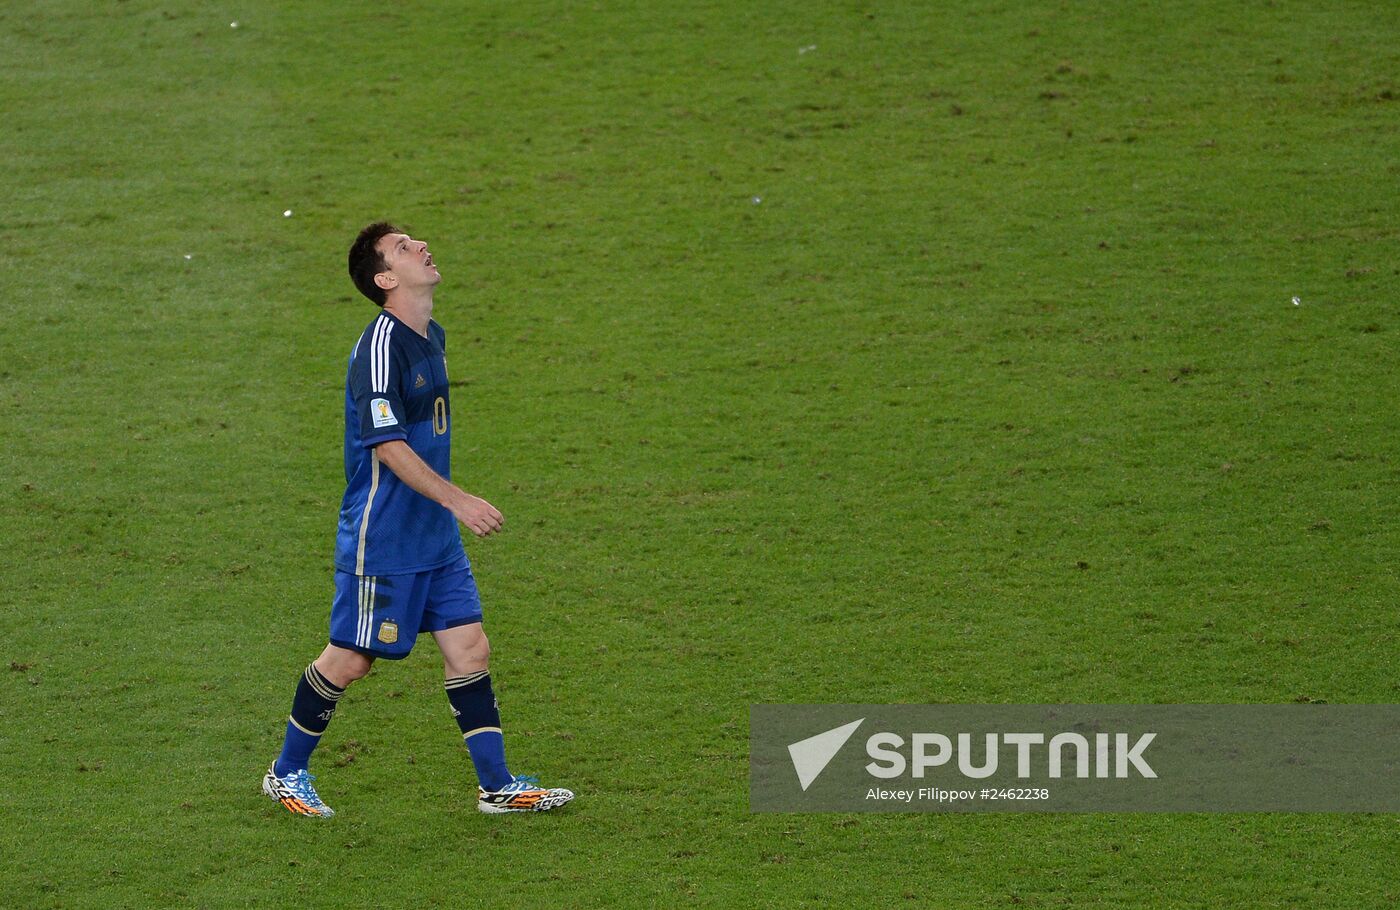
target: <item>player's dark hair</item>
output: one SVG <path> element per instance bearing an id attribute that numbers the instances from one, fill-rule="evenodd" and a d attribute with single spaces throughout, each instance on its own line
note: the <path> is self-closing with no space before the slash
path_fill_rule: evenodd
<path id="1" fill-rule="evenodd" d="M 376 222 L 364 228 L 359 234 L 349 250 L 348 261 L 349 274 L 358 291 L 382 308 L 386 301 L 386 292 L 374 282 L 376 274 L 390 270 L 388 265 L 377 248 L 377 244 L 384 235 L 401 232 L 393 224 L 386 222 Z"/>

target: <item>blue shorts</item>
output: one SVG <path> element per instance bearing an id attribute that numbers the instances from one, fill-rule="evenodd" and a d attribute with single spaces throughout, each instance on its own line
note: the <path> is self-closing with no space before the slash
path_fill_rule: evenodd
<path id="1" fill-rule="evenodd" d="M 330 620 L 330 643 L 375 657 L 398 659 L 407 657 L 418 635 L 482 621 L 482 610 L 477 588 L 468 559 L 464 556 L 445 567 L 414 574 L 387 576 L 361 576 L 341 571 L 335 572 L 335 591 Z"/>

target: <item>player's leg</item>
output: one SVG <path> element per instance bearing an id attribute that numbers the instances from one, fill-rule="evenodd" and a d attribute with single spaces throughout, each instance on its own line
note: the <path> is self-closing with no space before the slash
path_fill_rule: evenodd
<path id="1" fill-rule="evenodd" d="M 318 658 L 306 668 L 299 681 L 294 698 L 282 752 L 273 767 L 278 776 L 284 776 L 289 772 L 308 767 L 310 756 L 327 728 L 339 701 L 348 686 L 368 673 L 373 663 L 372 657 L 329 643 Z"/>
<path id="2" fill-rule="evenodd" d="M 389 615 L 388 605 L 395 598 L 379 595 L 378 579 L 337 571 L 330 619 L 329 644 L 299 678 L 285 732 L 283 749 L 263 779 L 263 792 L 295 813 L 322 816 L 333 814 L 319 798 L 312 786 L 308 766 L 311 755 L 325 731 L 346 688 L 352 682 L 368 674 L 377 653 L 366 647 L 370 620 L 375 618 L 375 607 L 383 615 Z M 386 590 L 393 590 L 393 579 L 384 579 Z"/>
<path id="3" fill-rule="evenodd" d="M 506 762 L 500 716 L 489 673 L 489 641 L 478 621 L 431 632 L 443 655 L 446 693 L 472 759 L 481 787 L 488 790 L 501 789 L 513 779 Z"/>
<path id="4" fill-rule="evenodd" d="M 540 788 L 537 779 L 511 775 L 506 762 L 501 720 L 489 673 L 490 644 L 481 625 L 482 612 L 474 579 L 465 558 L 457 564 L 434 572 L 421 629 L 432 633 L 443 655 L 446 692 L 479 779 L 478 807 L 485 812 L 542 811 L 564 805 L 575 796 L 570 790 Z"/>
<path id="5" fill-rule="evenodd" d="M 335 813 L 320 799 L 311 783 L 314 779 L 308 770 L 310 756 L 324 733 L 347 686 L 368 673 L 373 661 L 369 656 L 329 644 L 320 656 L 306 668 L 299 679 L 286 729 L 282 751 L 264 777 L 263 792 L 294 813 L 317 816 L 329 816 Z"/>
<path id="6" fill-rule="evenodd" d="M 406 599 L 399 591 L 403 586 L 399 577 L 362 576 L 337 570 L 329 624 L 329 642 L 321 654 L 304 672 L 297 688 L 281 754 L 273 766 L 273 773 L 279 777 L 307 768 L 311 754 L 325 730 L 346 687 L 368 673 L 376 656 L 396 657 L 400 655 L 376 649 L 386 647 L 372 637 L 376 624 L 392 626 L 396 610 Z"/>

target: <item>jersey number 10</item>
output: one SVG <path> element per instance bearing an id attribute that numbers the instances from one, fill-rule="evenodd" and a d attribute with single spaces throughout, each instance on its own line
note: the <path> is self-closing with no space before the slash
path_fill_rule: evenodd
<path id="1" fill-rule="evenodd" d="M 433 430 L 435 435 L 442 435 L 446 433 L 448 428 L 447 409 L 445 398 L 441 397 L 437 397 L 434 402 L 433 409 Z"/>

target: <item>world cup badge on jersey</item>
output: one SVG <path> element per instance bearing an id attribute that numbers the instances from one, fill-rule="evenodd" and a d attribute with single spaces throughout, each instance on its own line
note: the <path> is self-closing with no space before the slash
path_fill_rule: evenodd
<path id="1" fill-rule="evenodd" d="M 381 428 L 387 426 L 397 425 L 398 421 L 394 415 L 388 400 L 381 398 L 375 398 L 370 402 L 372 420 L 375 428 Z"/>
<path id="2" fill-rule="evenodd" d="M 382 622 L 377 635 L 379 641 L 386 644 L 394 644 L 398 639 L 398 628 L 397 624 L 391 621 Z"/>

